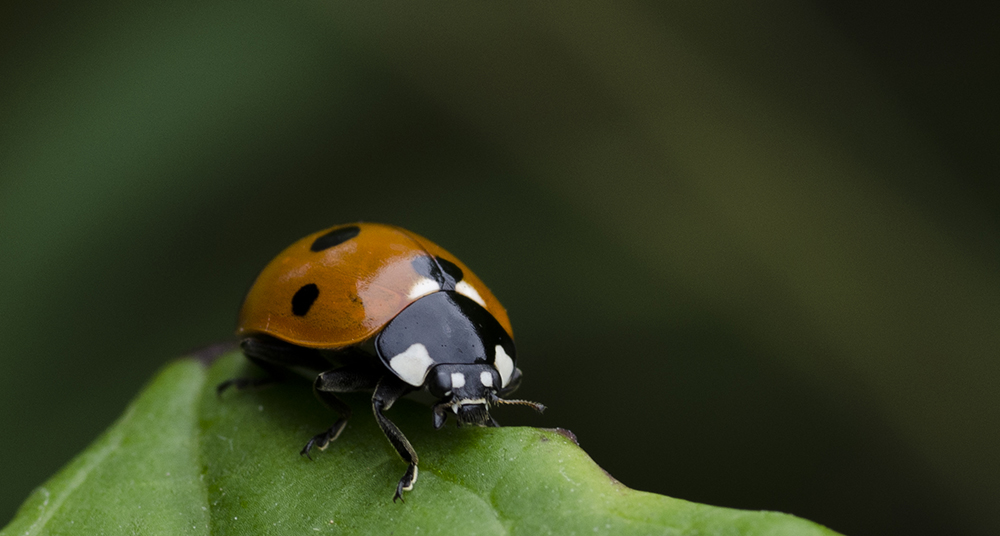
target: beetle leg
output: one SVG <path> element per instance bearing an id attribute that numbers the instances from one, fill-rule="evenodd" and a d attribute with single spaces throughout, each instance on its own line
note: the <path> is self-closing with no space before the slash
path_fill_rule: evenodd
<path id="1" fill-rule="evenodd" d="M 519 368 L 515 368 L 509 381 L 507 386 L 500 390 L 498 394 L 502 397 L 510 394 L 517 390 L 520 385 L 522 378 L 522 374 Z"/>
<path id="2" fill-rule="evenodd" d="M 327 430 L 311 438 L 299 453 L 311 459 L 309 454 L 313 447 L 323 450 L 333 441 L 339 437 L 351 415 L 351 408 L 332 393 L 340 393 L 370 390 L 376 386 L 377 381 L 369 371 L 345 367 L 318 374 L 313 385 L 313 392 L 319 400 L 329 408 L 339 413 L 341 417 Z"/>
<path id="3" fill-rule="evenodd" d="M 263 361 L 283 369 L 292 368 L 300 368 L 321 371 L 326 370 L 330 365 L 328 361 L 324 359 L 318 350 L 294 345 L 272 337 L 262 336 L 255 336 L 243 339 L 240 344 L 242 351 L 249 357 L 257 358 L 256 362 Z"/>
<path id="4" fill-rule="evenodd" d="M 291 367 L 319 370 L 323 370 L 329 366 L 316 350 L 299 347 L 271 337 L 256 336 L 247 338 L 242 340 L 240 346 L 247 359 L 265 372 L 267 376 L 251 378 L 233 378 L 220 383 L 216 388 L 217 394 L 221 396 L 228 388 L 233 387 L 239 390 L 258 387 L 278 382 L 285 376 L 285 370 Z"/>
<path id="5" fill-rule="evenodd" d="M 447 415 L 445 409 L 449 407 L 448 405 L 439 403 L 433 407 L 433 426 L 435 429 L 439 429 L 445 424 Z"/>
<path id="6" fill-rule="evenodd" d="M 231 387 L 242 390 L 261 387 L 279 382 L 282 377 L 281 372 L 273 365 L 268 362 L 257 357 L 247 354 L 246 358 L 267 374 L 261 377 L 240 377 L 227 379 L 216 386 L 216 394 L 221 397 L 223 393 Z"/>
<path id="7" fill-rule="evenodd" d="M 393 503 L 398 499 L 403 500 L 403 491 L 411 491 L 417 479 L 417 472 L 418 456 L 410 443 L 394 423 L 384 416 L 382 412 L 391 408 L 394 402 L 413 388 L 394 377 L 386 376 L 379 381 L 372 398 L 373 412 L 380 427 L 387 438 L 402 459 L 409 464 L 407 469 L 397 485 L 393 499 Z"/>

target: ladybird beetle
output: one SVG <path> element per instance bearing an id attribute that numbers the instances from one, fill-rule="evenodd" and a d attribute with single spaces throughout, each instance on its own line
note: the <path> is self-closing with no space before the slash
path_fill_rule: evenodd
<path id="1" fill-rule="evenodd" d="M 440 429 L 450 409 L 459 425 L 499 426 L 489 409 L 501 404 L 524 405 L 541 412 L 546 407 L 534 402 L 501 398 L 518 388 L 522 372 L 517 368 L 511 327 L 506 311 L 478 277 L 457 258 L 429 240 L 402 228 L 381 224 L 357 223 L 338 226 L 309 235 L 284 250 L 263 269 L 250 289 L 240 311 L 237 333 L 245 356 L 269 374 L 264 378 L 234 378 L 216 387 L 220 395 L 231 386 L 238 389 L 270 383 L 288 369 L 314 378 L 313 389 L 318 399 L 341 416 L 329 429 L 312 437 L 299 453 L 308 457 L 313 448 L 325 449 L 343 431 L 352 410 L 334 394 L 373 390 L 372 408 L 379 427 L 408 467 L 396 487 L 393 502 L 412 488 L 417 479 L 418 456 L 408 439 L 384 414 L 401 396 L 424 388 L 439 401 L 433 407 L 433 427 Z"/>

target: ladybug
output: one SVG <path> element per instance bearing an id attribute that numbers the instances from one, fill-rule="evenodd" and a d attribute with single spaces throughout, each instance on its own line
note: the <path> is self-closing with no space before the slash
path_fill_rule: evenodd
<path id="1" fill-rule="evenodd" d="M 372 409 L 382 431 L 408 467 L 396 487 L 393 502 L 412 488 L 418 477 L 418 454 L 397 426 L 383 414 L 402 396 L 424 388 L 438 401 L 433 407 L 433 427 L 440 429 L 451 412 L 459 425 L 499 426 L 490 413 L 490 407 L 507 404 L 528 406 L 540 412 L 546 408 L 539 403 L 503 398 L 518 388 L 522 375 L 518 367 L 510 322 L 504 308 L 477 276 L 452 254 L 422 236 L 395 226 L 370 223 L 340 225 L 306 236 L 283 251 L 264 268 L 250 289 L 240 311 L 237 331 L 245 357 L 269 374 L 264 378 L 233 378 L 216 387 L 220 395 L 229 387 L 240 389 L 275 382 L 289 369 L 314 379 L 313 389 L 318 399 L 341 416 L 330 428 L 312 437 L 299 453 L 308 457 L 314 447 L 323 450 L 342 433 L 352 411 L 335 393 L 373 390 Z"/>

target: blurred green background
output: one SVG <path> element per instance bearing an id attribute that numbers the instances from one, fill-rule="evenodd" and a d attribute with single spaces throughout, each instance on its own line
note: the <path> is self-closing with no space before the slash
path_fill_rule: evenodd
<path id="1" fill-rule="evenodd" d="M 231 337 L 238 303 L 258 270 L 279 250 L 307 233 L 352 220 L 383 221 L 416 230 L 457 254 L 487 282 L 511 312 L 526 380 L 519 395 L 551 406 L 543 417 L 512 409 L 499 414 L 501 423 L 570 428 L 597 462 L 628 486 L 715 505 L 792 512 L 851 535 L 1000 533 L 1000 360 L 1000 153 L 995 20 L 983 5 L 780 1 L 757 5 L 692 2 L 201 2 L 141 3 L 37 3 L 0 13 L 0 514 L 3 525 L 26 495 L 99 434 L 164 362 L 195 347 Z"/>

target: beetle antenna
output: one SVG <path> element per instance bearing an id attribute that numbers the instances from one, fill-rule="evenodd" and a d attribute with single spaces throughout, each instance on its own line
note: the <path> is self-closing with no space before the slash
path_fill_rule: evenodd
<path id="1" fill-rule="evenodd" d="M 495 405 L 520 405 L 529 407 L 542 414 L 546 408 L 546 406 L 542 404 L 530 401 L 517 399 L 504 399 L 497 397 L 490 402 Z"/>

